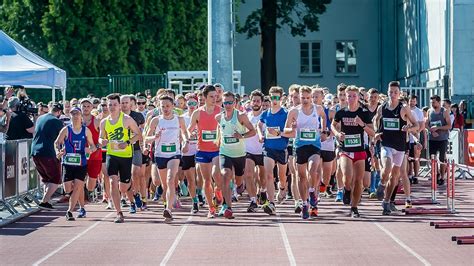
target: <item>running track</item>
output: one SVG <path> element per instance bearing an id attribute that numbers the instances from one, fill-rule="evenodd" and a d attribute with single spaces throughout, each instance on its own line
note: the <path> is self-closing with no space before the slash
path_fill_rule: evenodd
<path id="1" fill-rule="evenodd" d="M 347 265 L 474 265 L 474 245 L 459 246 L 450 240 L 452 235 L 474 235 L 474 229 L 435 229 L 429 226 L 429 221 L 452 219 L 461 220 L 465 219 L 474 220 L 474 181 L 457 181 L 457 216 L 406 216 L 401 213 L 387 217 L 381 215 L 381 208 L 377 201 L 368 200 L 365 194 L 360 210 L 362 218 L 356 220 L 350 219 L 348 208 L 325 198 L 320 204 L 319 218 L 313 220 L 303 221 L 293 213 L 292 200 L 277 207 L 278 216 L 271 217 L 260 211 L 254 214 L 245 213 L 247 202 L 245 198 L 234 206 L 235 220 L 226 220 L 222 218 L 207 219 L 204 209 L 196 216 L 189 216 L 189 201 L 184 200 L 183 209 L 174 212 L 175 220 L 169 224 L 164 223 L 162 217 L 162 204 L 152 203 L 149 210 L 132 215 L 126 214 L 126 222 L 122 224 L 113 224 L 114 213 L 105 210 L 103 205 L 91 204 L 87 206 L 88 217 L 74 222 L 67 222 L 64 218 L 65 205 L 58 206 L 56 211 L 41 211 L 0 229 L 0 251 L 1 265 L 103 264 L 180 265 L 188 264 L 199 265 L 300 265 L 308 264 Z M 429 196 L 428 187 L 430 181 L 422 180 L 421 184 L 414 188 L 414 196 Z"/>

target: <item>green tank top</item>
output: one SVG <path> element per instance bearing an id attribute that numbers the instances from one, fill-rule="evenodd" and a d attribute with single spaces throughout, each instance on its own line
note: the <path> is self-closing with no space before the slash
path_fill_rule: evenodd
<path id="1" fill-rule="evenodd" d="M 246 129 L 238 120 L 238 111 L 234 110 L 230 121 L 225 120 L 225 113 L 222 113 L 219 123 L 220 131 L 220 148 L 219 152 L 223 155 L 234 158 L 241 157 L 245 156 L 245 142 L 241 139 L 236 138 L 232 135 L 236 132 L 242 134 L 246 133 Z"/>
<path id="2" fill-rule="evenodd" d="M 132 158 L 132 145 L 127 145 L 126 149 L 120 149 L 117 144 L 123 143 L 130 140 L 130 134 L 129 130 L 125 128 L 123 124 L 123 120 L 124 114 L 120 111 L 120 115 L 116 123 L 113 126 L 108 119 L 106 119 L 105 128 L 106 133 L 108 138 L 107 150 L 107 154 L 123 158 Z"/>

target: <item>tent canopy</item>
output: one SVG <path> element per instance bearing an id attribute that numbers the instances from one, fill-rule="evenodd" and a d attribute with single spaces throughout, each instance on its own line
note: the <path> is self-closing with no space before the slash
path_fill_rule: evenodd
<path id="1" fill-rule="evenodd" d="M 66 81 L 66 72 L 52 64 L 25 48 L 0 30 L 0 85 L 22 85 L 28 88 L 59 88 L 65 95 Z"/>

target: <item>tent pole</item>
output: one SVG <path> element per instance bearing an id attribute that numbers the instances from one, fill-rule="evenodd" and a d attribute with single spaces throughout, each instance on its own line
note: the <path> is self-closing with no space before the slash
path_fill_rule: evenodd
<path id="1" fill-rule="evenodd" d="M 56 101 L 55 98 L 55 89 L 53 86 L 52 91 L 52 101 L 55 102 Z"/>
<path id="2" fill-rule="evenodd" d="M 66 88 L 62 88 L 62 96 L 63 104 L 65 102 L 66 98 Z"/>

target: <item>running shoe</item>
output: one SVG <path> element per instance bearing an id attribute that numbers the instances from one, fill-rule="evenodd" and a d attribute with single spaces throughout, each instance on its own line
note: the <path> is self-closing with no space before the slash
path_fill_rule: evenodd
<path id="1" fill-rule="evenodd" d="M 293 195 L 290 193 L 288 193 L 286 197 L 286 200 L 292 200 L 293 199 Z"/>
<path id="2" fill-rule="evenodd" d="M 295 207 L 294 211 L 296 214 L 300 214 L 302 210 L 302 203 L 298 201 L 296 202 L 295 203 Z"/>
<path id="3" fill-rule="evenodd" d="M 241 185 L 237 186 L 236 190 L 237 194 L 238 194 L 242 195 L 245 190 L 245 186 L 243 182 Z"/>
<path id="4" fill-rule="evenodd" d="M 67 221 L 73 221 L 76 219 L 72 216 L 74 215 L 70 212 L 68 210 L 65 216 Z"/>
<path id="5" fill-rule="evenodd" d="M 144 211 L 148 209 L 147 204 L 147 202 L 142 200 L 142 205 L 141 210 Z"/>
<path id="6" fill-rule="evenodd" d="M 327 186 L 326 188 L 325 195 L 326 197 L 331 198 L 334 196 L 334 195 L 330 186 Z"/>
<path id="7" fill-rule="evenodd" d="M 418 184 L 419 182 L 417 177 L 412 177 L 412 183 L 414 184 Z"/>
<path id="8" fill-rule="evenodd" d="M 411 200 L 406 200 L 405 203 L 405 208 L 412 208 L 412 204 Z"/>
<path id="9" fill-rule="evenodd" d="M 383 210 L 382 215 L 390 215 L 391 213 L 390 207 L 390 203 L 388 202 L 383 201 L 382 204 Z"/>
<path id="10" fill-rule="evenodd" d="M 173 204 L 173 208 L 178 209 L 182 208 L 182 206 L 180 200 L 177 198 L 175 198 L 175 200 Z"/>
<path id="11" fill-rule="evenodd" d="M 114 223 L 123 223 L 124 221 L 124 217 L 122 212 L 119 212 L 116 217 L 114 221 Z"/>
<path id="12" fill-rule="evenodd" d="M 191 212 L 194 214 L 198 213 L 199 209 L 199 205 L 198 202 L 194 202 L 192 208 Z"/>
<path id="13" fill-rule="evenodd" d="M 258 206 L 255 202 L 251 202 L 248 208 L 247 207 L 247 212 L 249 213 L 253 213 L 257 212 Z"/>
<path id="14" fill-rule="evenodd" d="M 189 191 L 187 185 L 186 186 L 185 182 L 180 182 L 179 187 L 180 187 L 180 191 L 181 195 L 184 195 L 182 196 L 187 197 L 189 195 Z"/>
<path id="15" fill-rule="evenodd" d="M 302 206 L 302 210 L 301 215 L 302 219 L 308 219 L 310 216 L 309 212 L 309 208 L 307 204 Z"/>
<path id="16" fill-rule="evenodd" d="M 171 211 L 172 210 L 166 209 L 163 211 L 163 217 L 166 219 L 171 219 L 169 220 L 173 219 L 173 217 Z"/>
<path id="17" fill-rule="evenodd" d="M 285 200 L 286 196 L 287 193 L 285 189 L 280 188 L 278 193 L 277 196 L 277 202 L 280 204 Z"/>
<path id="18" fill-rule="evenodd" d="M 199 204 L 202 208 L 204 206 L 205 202 L 203 195 L 199 194 L 198 197 Z"/>
<path id="19" fill-rule="evenodd" d="M 360 215 L 357 207 L 351 207 L 351 217 L 354 218 L 360 218 Z"/>
<path id="20" fill-rule="evenodd" d="M 41 202 L 43 203 L 39 203 L 38 207 L 43 210 L 55 210 L 55 208 L 48 202 Z"/>
<path id="21" fill-rule="evenodd" d="M 103 204 L 108 203 L 108 200 L 105 198 L 103 198 L 101 202 L 101 203 L 105 203 Z"/>
<path id="22" fill-rule="evenodd" d="M 313 192 L 309 192 L 309 202 L 311 206 L 316 206 L 317 204 L 317 199 L 316 194 L 313 190 Z"/>
<path id="23" fill-rule="evenodd" d="M 371 192 L 369 195 L 369 199 L 375 199 L 376 197 L 376 193 L 375 192 Z"/>
<path id="24" fill-rule="evenodd" d="M 159 200 L 161 197 L 163 193 L 163 189 L 162 186 L 157 186 L 159 187 L 156 187 L 153 199 L 153 201 L 159 201 Z"/>
<path id="25" fill-rule="evenodd" d="M 129 206 L 126 200 L 125 199 L 121 199 L 121 207 L 128 207 Z"/>
<path id="26" fill-rule="evenodd" d="M 263 208 L 264 212 L 268 214 L 269 215 L 274 215 L 276 214 L 276 210 L 275 206 L 273 202 L 269 202 L 267 201 L 263 206 Z"/>
<path id="27" fill-rule="evenodd" d="M 343 192 L 342 190 L 338 190 L 336 197 L 335 202 L 342 202 L 343 198 Z"/>
<path id="28" fill-rule="evenodd" d="M 113 209 L 113 205 L 112 201 L 109 201 L 106 207 L 107 210 L 109 210 Z"/>
<path id="29" fill-rule="evenodd" d="M 132 214 L 136 213 L 136 207 L 135 203 L 131 203 L 130 206 L 129 213 Z"/>
<path id="30" fill-rule="evenodd" d="M 78 212 L 77 218 L 85 218 L 86 216 L 86 210 L 84 208 L 80 208 Z"/>
<path id="31" fill-rule="evenodd" d="M 398 210 L 396 207 L 395 202 L 392 202 L 391 200 L 390 205 L 390 211 L 393 212 L 397 212 Z"/>
<path id="32" fill-rule="evenodd" d="M 142 206 L 142 202 L 141 197 L 139 193 L 138 193 L 134 194 L 134 196 L 135 204 L 137 208 L 141 208 Z"/>
<path id="33" fill-rule="evenodd" d="M 224 212 L 224 217 L 227 219 L 234 219 L 235 217 L 234 218 L 232 209 L 228 208 L 226 208 Z"/>
<path id="34" fill-rule="evenodd" d="M 215 218 L 216 214 L 216 208 L 214 207 L 210 207 L 209 210 L 207 217 L 208 218 Z"/>
<path id="35" fill-rule="evenodd" d="M 376 192 L 376 196 L 378 200 L 383 200 L 385 192 L 385 186 L 381 184 L 379 184 L 379 186 L 377 188 Z"/>
<path id="36" fill-rule="evenodd" d="M 318 208 L 316 207 L 311 207 L 310 212 L 310 217 L 314 218 L 318 216 Z"/>
<path id="37" fill-rule="evenodd" d="M 344 188 L 343 191 L 343 202 L 345 205 L 349 205 L 351 201 L 351 191 Z"/>
<path id="38" fill-rule="evenodd" d="M 218 214 L 218 217 L 220 217 L 224 216 L 224 214 L 227 208 L 227 205 L 225 204 L 224 203 L 221 207 L 221 208 Z"/>

